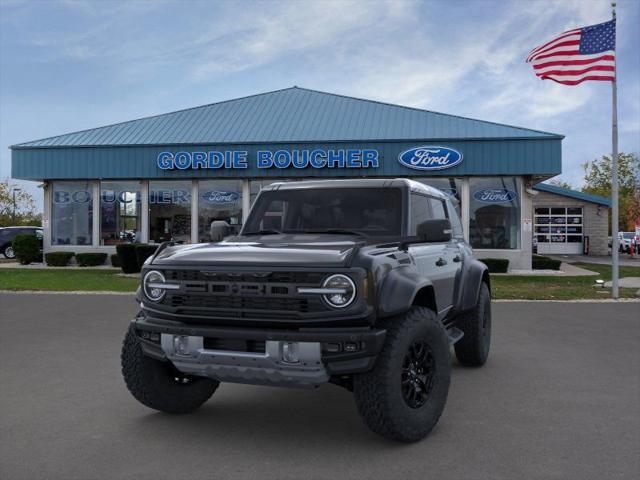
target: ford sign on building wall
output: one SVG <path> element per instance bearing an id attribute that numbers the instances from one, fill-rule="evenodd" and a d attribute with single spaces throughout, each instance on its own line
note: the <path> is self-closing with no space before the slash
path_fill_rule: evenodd
<path id="1" fill-rule="evenodd" d="M 401 153 L 398 158 L 401 164 L 407 167 L 425 171 L 446 169 L 451 168 L 461 163 L 463 159 L 462 154 L 456 150 L 447 147 L 431 146 L 422 146 L 409 149 Z"/>
<path id="2" fill-rule="evenodd" d="M 582 246 L 589 230 L 588 210 L 580 204 L 565 207 L 564 213 L 534 216 L 532 186 L 561 172 L 562 135 L 295 87 L 221 102 L 188 109 L 137 120 L 122 119 L 123 123 L 55 136 L 12 146 L 12 177 L 44 182 L 44 250 L 91 251 L 114 252 L 116 244 L 129 241 L 155 243 L 173 239 L 192 243 L 210 241 L 210 224 L 222 220 L 239 229 L 261 187 L 272 182 L 323 178 L 378 177 L 384 178 L 409 177 L 441 189 L 451 196 L 462 217 L 465 235 L 480 256 L 509 258 L 512 268 L 529 268 L 536 218 L 541 222 L 535 240 L 546 241 L 552 250 L 558 245 Z M 589 244 L 594 248 L 593 234 Z"/>

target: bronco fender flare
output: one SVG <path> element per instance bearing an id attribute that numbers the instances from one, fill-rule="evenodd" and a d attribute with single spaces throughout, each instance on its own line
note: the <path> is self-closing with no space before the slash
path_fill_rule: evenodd
<path id="1" fill-rule="evenodd" d="M 483 262 L 473 258 L 467 258 L 463 265 L 463 269 L 460 281 L 460 294 L 458 306 L 460 304 L 459 312 L 470 310 L 476 306 L 481 284 L 484 281 L 491 290 L 490 279 L 488 268 Z"/>
<path id="2" fill-rule="evenodd" d="M 437 309 L 432 281 L 420 276 L 417 272 L 406 267 L 401 267 L 389 271 L 385 276 L 378 289 L 378 317 L 382 318 L 399 314 L 409 310 L 416 300 L 420 305 L 432 308 L 437 315 Z"/>

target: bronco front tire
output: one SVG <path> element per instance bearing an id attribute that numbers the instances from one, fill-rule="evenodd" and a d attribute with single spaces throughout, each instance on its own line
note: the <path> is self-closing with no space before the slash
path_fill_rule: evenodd
<path id="1" fill-rule="evenodd" d="M 451 362 L 448 339 L 445 329 L 431 310 L 423 307 L 413 307 L 406 314 L 389 319 L 384 326 L 387 330 L 385 344 L 372 371 L 354 376 L 354 394 L 357 407 L 364 422 L 374 432 L 391 439 L 407 442 L 413 442 L 423 439 L 436 425 L 444 409 L 450 384 Z"/>
<path id="2" fill-rule="evenodd" d="M 178 414 L 191 412 L 199 407 L 210 398 L 219 386 L 219 382 L 204 378 L 187 376 L 181 373 L 168 361 L 164 362 L 153 359 L 143 354 L 140 344 L 140 340 L 136 334 L 134 327 L 130 326 L 124 339 L 121 356 L 122 373 L 128 389 L 139 402 L 150 408 L 168 413 Z"/>

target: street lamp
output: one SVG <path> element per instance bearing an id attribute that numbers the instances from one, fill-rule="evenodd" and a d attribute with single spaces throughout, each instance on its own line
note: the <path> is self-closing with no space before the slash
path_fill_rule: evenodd
<path id="1" fill-rule="evenodd" d="M 20 192 L 23 189 L 14 187 L 13 190 L 12 194 L 13 196 L 13 220 L 14 226 L 16 223 L 16 210 L 17 206 L 16 199 L 16 192 Z"/>

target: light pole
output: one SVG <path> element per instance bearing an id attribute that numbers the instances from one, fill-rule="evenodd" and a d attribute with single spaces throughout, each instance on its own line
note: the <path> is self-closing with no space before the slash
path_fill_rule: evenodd
<path id="1" fill-rule="evenodd" d="M 13 222 L 15 226 L 16 220 L 16 211 L 17 207 L 16 198 L 16 192 L 19 192 L 23 189 L 19 188 L 15 188 L 14 186 L 12 193 L 13 197 Z"/>

